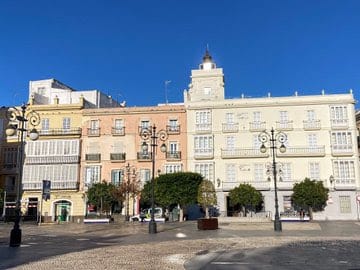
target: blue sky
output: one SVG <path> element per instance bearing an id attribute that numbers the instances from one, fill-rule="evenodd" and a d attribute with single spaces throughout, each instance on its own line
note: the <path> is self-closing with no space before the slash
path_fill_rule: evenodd
<path id="1" fill-rule="evenodd" d="M 218 67 L 223 67 L 225 75 L 225 94 L 228 99 L 242 96 L 261 97 L 271 92 L 272 96 L 289 96 L 298 91 L 299 95 L 318 94 L 324 89 L 326 93 L 348 93 L 350 87 L 359 99 L 360 71 L 360 1 L 295 1 L 191 0 L 131 0 L 105 1 L 32 0 L 1 0 L 0 5 L 0 89 L 1 93 L 0 106 L 17 105 L 28 100 L 28 81 L 50 78 L 55 78 L 76 89 L 98 89 L 121 101 L 125 99 L 129 106 L 154 105 L 165 102 L 165 81 L 169 80 L 167 95 L 169 102 L 183 102 L 183 89 L 188 87 L 191 69 L 197 69 L 208 43 L 210 52 Z"/>

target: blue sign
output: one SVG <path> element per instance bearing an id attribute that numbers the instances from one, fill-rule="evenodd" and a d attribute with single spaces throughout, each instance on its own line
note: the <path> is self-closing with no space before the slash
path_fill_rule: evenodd
<path id="1" fill-rule="evenodd" d="M 42 200 L 43 198 L 46 202 L 49 198 L 50 200 L 51 185 L 51 181 L 49 180 L 43 180 L 42 196 Z"/>

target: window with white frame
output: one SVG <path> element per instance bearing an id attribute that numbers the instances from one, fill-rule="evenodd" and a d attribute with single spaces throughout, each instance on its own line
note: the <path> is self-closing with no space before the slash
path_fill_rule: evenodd
<path id="1" fill-rule="evenodd" d="M 260 123 L 261 121 L 261 113 L 260 111 L 257 111 L 253 112 L 253 119 L 254 123 Z"/>
<path id="2" fill-rule="evenodd" d="M 320 163 L 318 162 L 310 162 L 309 165 L 309 176 L 311 180 L 320 180 Z"/>
<path id="3" fill-rule="evenodd" d="M 355 168 L 354 161 L 350 160 L 333 160 L 333 168 L 336 184 L 354 184 L 355 182 Z"/>
<path id="4" fill-rule="evenodd" d="M 194 141 L 194 151 L 199 154 L 202 153 L 212 153 L 213 149 L 213 136 L 209 135 L 204 135 L 206 136 L 195 136 Z"/>
<path id="5" fill-rule="evenodd" d="M 150 169 L 140 169 L 140 180 L 142 185 L 144 185 L 146 182 L 151 180 L 151 174 Z"/>
<path id="6" fill-rule="evenodd" d="M 48 132 L 50 127 L 49 123 L 49 119 L 47 118 L 42 118 L 41 121 L 41 131 L 42 133 L 46 133 Z"/>
<path id="7" fill-rule="evenodd" d="M 230 163 L 225 165 L 225 169 L 226 181 L 231 183 L 235 183 L 237 179 L 236 174 L 236 165 L 232 163 Z"/>
<path id="8" fill-rule="evenodd" d="M 98 130 L 99 128 L 99 120 L 91 120 L 90 123 L 90 129 L 93 130 Z"/>
<path id="9" fill-rule="evenodd" d="M 115 119 L 114 124 L 115 129 L 119 130 L 123 128 L 124 127 L 124 123 L 123 119 Z"/>
<path id="10" fill-rule="evenodd" d="M 99 183 L 100 181 L 100 171 L 101 167 L 99 166 L 86 166 L 85 169 L 85 178 L 84 180 L 85 186 L 91 187 L 90 186 L 95 183 Z"/>
<path id="11" fill-rule="evenodd" d="M 334 149 L 341 150 L 351 150 L 352 148 L 352 136 L 351 132 L 341 131 L 337 132 L 332 132 L 331 135 L 332 146 Z"/>
<path id="12" fill-rule="evenodd" d="M 287 123 L 289 121 L 288 112 L 289 111 L 281 111 L 279 112 L 280 118 L 280 123 Z"/>
<path id="13" fill-rule="evenodd" d="M 63 120 L 63 129 L 66 130 L 70 130 L 71 126 L 71 118 L 67 117 L 64 117 Z"/>
<path id="14" fill-rule="evenodd" d="M 351 200 L 350 196 L 339 196 L 339 201 L 340 213 L 346 214 L 347 213 L 351 213 Z"/>
<path id="15" fill-rule="evenodd" d="M 204 95 L 211 95 L 212 90 L 211 87 L 204 87 Z"/>
<path id="16" fill-rule="evenodd" d="M 282 181 L 292 181 L 291 172 L 291 163 L 282 163 L 282 166 L 280 166 L 281 171 L 280 176 Z"/>
<path id="17" fill-rule="evenodd" d="M 347 108 L 348 107 L 344 105 L 342 106 L 331 106 L 330 109 L 330 116 L 332 121 L 337 121 L 337 120 L 341 122 L 348 119 Z"/>
<path id="18" fill-rule="evenodd" d="M 165 173 L 170 173 L 181 172 L 182 170 L 182 164 L 165 164 L 164 167 Z"/>
<path id="19" fill-rule="evenodd" d="M 315 110 L 307 110 L 306 116 L 307 114 L 307 120 L 308 122 L 312 122 L 316 121 L 316 115 Z"/>
<path id="20" fill-rule="evenodd" d="M 226 136 L 225 139 L 226 149 L 234 149 L 236 144 L 236 141 L 235 136 L 229 135 L 231 136 Z"/>
<path id="21" fill-rule="evenodd" d="M 235 121 L 234 113 L 230 112 L 227 112 L 225 115 L 225 120 L 227 124 L 233 124 Z"/>
<path id="22" fill-rule="evenodd" d="M 178 142 L 176 141 L 169 141 L 168 152 L 171 154 L 177 153 L 178 151 Z"/>
<path id="23" fill-rule="evenodd" d="M 4 162 L 3 166 L 8 169 L 17 167 L 17 162 L 18 148 L 16 147 L 5 147 L 3 148 L 4 158 Z"/>
<path id="24" fill-rule="evenodd" d="M 209 110 L 205 110 L 207 111 L 197 111 L 195 114 L 195 120 L 196 130 L 201 131 L 210 131 L 211 129 L 211 121 L 212 123 L 211 116 L 211 111 Z"/>
<path id="25" fill-rule="evenodd" d="M 150 121 L 148 120 L 141 120 L 140 125 L 141 129 L 149 129 L 150 127 Z"/>
<path id="26" fill-rule="evenodd" d="M 265 181 L 264 175 L 264 171 L 265 167 L 263 163 L 255 163 L 254 166 L 254 181 L 257 182 Z"/>
<path id="27" fill-rule="evenodd" d="M 111 183 L 115 186 L 120 186 L 120 185 L 122 182 L 124 177 L 124 173 L 123 170 L 119 169 L 114 169 L 112 170 L 111 171 Z"/>
<path id="28" fill-rule="evenodd" d="M 25 148 L 26 154 L 28 156 L 53 156 L 74 155 L 79 155 L 80 151 L 80 144 L 79 140 L 42 140 L 40 141 L 27 141 Z"/>
<path id="29" fill-rule="evenodd" d="M 176 131 L 180 131 L 179 130 L 178 120 L 176 119 L 169 119 L 169 131 L 174 131 L 172 132 Z"/>
<path id="30" fill-rule="evenodd" d="M 252 136 L 254 137 L 252 138 L 253 142 L 253 148 L 256 150 L 260 151 L 260 148 L 262 144 L 259 139 L 259 137 L 257 134 Z"/>
<path id="31" fill-rule="evenodd" d="M 212 181 L 214 181 L 214 164 L 212 163 L 196 163 L 195 166 L 195 172 L 199 173 L 200 174 L 206 179 Z"/>
<path id="32" fill-rule="evenodd" d="M 307 134 L 307 138 L 308 146 L 311 147 L 316 147 L 317 145 L 317 134 L 311 133 L 312 134 Z"/>

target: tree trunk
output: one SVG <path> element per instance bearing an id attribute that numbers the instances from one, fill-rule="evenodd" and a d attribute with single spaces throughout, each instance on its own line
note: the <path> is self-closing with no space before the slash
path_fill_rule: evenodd
<path id="1" fill-rule="evenodd" d="M 179 222 L 183 222 L 184 214 L 183 208 L 181 206 L 179 213 Z"/>
<path id="2" fill-rule="evenodd" d="M 309 207 L 309 218 L 311 222 L 313 219 L 313 211 L 312 207 Z"/>
<path id="3" fill-rule="evenodd" d="M 209 218 L 209 207 L 206 206 L 205 209 L 205 218 Z"/>

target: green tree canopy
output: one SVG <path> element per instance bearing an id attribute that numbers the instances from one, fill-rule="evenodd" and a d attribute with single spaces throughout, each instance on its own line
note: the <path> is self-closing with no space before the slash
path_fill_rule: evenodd
<path id="1" fill-rule="evenodd" d="M 202 205 L 205 210 L 205 215 L 207 219 L 209 216 L 209 207 L 217 204 L 217 199 L 216 195 L 215 188 L 212 182 L 208 180 L 203 180 L 200 184 L 198 190 L 198 194 L 197 198 L 198 202 Z"/>
<path id="2" fill-rule="evenodd" d="M 246 209 L 255 207 L 259 205 L 262 201 L 262 194 L 249 184 L 241 184 L 237 187 L 236 187 L 229 192 L 230 201 L 230 205 L 233 206 L 237 206 L 241 207 L 241 208 L 244 213 L 245 216 L 246 214 Z"/>
<path id="3" fill-rule="evenodd" d="M 309 178 L 305 178 L 302 182 L 295 184 L 293 188 L 292 200 L 294 205 L 298 207 L 309 211 L 309 214 L 311 221 L 313 217 L 313 211 L 321 211 L 325 208 L 328 197 L 329 190 L 323 186 L 322 181 L 310 180 Z"/>
<path id="4" fill-rule="evenodd" d="M 115 199 L 112 194 L 113 193 L 114 185 L 110 183 L 108 183 L 104 181 L 104 182 L 100 183 L 96 183 L 91 186 L 88 190 L 87 194 L 88 202 L 94 205 L 98 208 L 100 209 L 101 214 L 103 210 L 105 211 L 109 211 L 111 206 L 115 201 Z"/>

